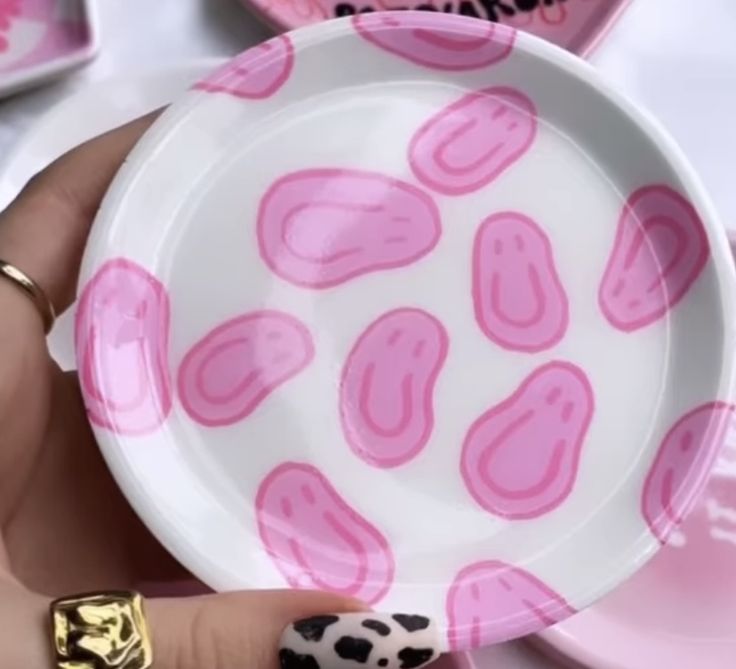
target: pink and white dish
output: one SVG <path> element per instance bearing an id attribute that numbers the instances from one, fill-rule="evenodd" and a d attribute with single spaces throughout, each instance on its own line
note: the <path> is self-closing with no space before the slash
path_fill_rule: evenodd
<path id="1" fill-rule="evenodd" d="M 463 15 L 508 25 L 535 34 L 579 55 L 587 55 L 609 29 L 631 0 L 414 0 L 410 2 L 399 0 L 239 0 L 243 5 L 253 10 L 268 23 L 280 31 L 290 30 L 324 20 L 347 16 L 387 10 L 415 10 Z"/>
<path id="2" fill-rule="evenodd" d="M 83 261 L 76 321 L 77 362 L 87 410 L 104 456 L 130 502 L 160 540 L 198 577 L 216 590 L 270 587 L 323 588 L 359 597 L 378 609 L 419 611 L 436 619 L 449 650 L 479 647 L 536 632 L 583 609 L 629 576 L 657 550 L 704 486 L 734 409 L 734 271 L 725 236 L 703 191 L 678 149 L 654 122 L 608 88 L 587 64 L 543 40 L 480 20 L 420 12 L 385 12 L 311 25 L 250 50 L 200 82 L 157 121 L 120 170 L 102 206 Z"/>
<path id="3" fill-rule="evenodd" d="M 0 0 L 0 96 L 8 95 L 64 73 L 90 60 L 96 53 L 98 47 L 95 16 L 92 4 L 89 0 Z"/>

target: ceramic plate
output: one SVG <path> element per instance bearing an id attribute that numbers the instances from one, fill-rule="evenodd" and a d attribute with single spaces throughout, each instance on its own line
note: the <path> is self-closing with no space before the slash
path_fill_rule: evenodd
<path id="1" fill-rule="evenodd" d="M 76 320 L 77 361 L 88 414 L 108 463 L 135 508 L 172 553 L 214 589 L 277 587 L 324 588 L 355 596 L 380 609 L 417 611 L 435 617 L 451 650 L 486 645 L 533 632 L 569 616 L 620 583 L 657 550 L 701 489 L 723 438 L 733 395 L 734 272 L 724 234 L 683 156 L 658 126 L 608 89 L 585 63 L 544 41 L 499 25 L 461 17 L 406 12 L 373 14 L 311 26 L 256 47 L 208 77 L 166 112 L 131 154 L 102 205 L 83 262 Z"/>
<path id="2" fill-rule="evenodd" d="M 79 66 L 93 57 L 97 50 L 96 22 L 92 7 L 88 0 L 4 0 L 0 5 L 0 96 L 13 93 Z"/>
<path id="3" fill-rule="evenodd" d="M 169 103 L 193 82 L 218 64 L 217 58 L 185 63 L 171 69 L 117 78 L 87 86 L 55 105 L 39 118 L 3 158 L 0 168 L 0 211 L 12 201 L 31 178 L 68 150 L 94 137 Z M 64 370 L 74 368 L 73 325 L 73 314 L 71 310 L 61 315 L 49 337 L 49 346 L 53 357 Z"/>
<path id="4" fill-rule="evenodd" d="M 419 0 L 407 3 L 394 0 L 240 0 L 245 6 L 253 9 L 270 24 L 280 30 L 289 30 L 327 19 L 375 11 L 412 9 L 464 15 L 502 23 L 533 33 L 578 54 L 584 55 L 590 52 L 631 0 Z"/>
<path id="5" fill-rule="evenodd" d="M 736 556 L 736 421 L 731 420 L 723 449 L 707 488 L 694 511 L 671 537 L 658 555 L 628 582 L 594 607 L 543 633 L 540 642 L 577 661 L 599 669 L 650 669 L 655 666 L 673 669 L 732 669 L 736 655 L 736 578 L 734 571 Z"/>

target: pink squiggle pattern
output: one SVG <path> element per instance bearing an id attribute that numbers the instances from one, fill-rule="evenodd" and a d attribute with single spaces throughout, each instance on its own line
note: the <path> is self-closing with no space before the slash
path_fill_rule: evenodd
<path id="1" fill-rule="evenodd" d="M 408 462 L 424 449 L 431 435 L 434 424 L 433 394 L 435 385 L 447 355 L 448 339 L 445 328 L 434 316 L 422 310 L 405 308 L 388 312 L 372 323 L 359 338 L 349 355 L 343 371 L 340 389 L 340 416 L 345 437 L 353 452 L 366 462 L 376 467 L 391 468 Z"/>
<path id="2" fill-rule="evenodd" d="M 709 472 L 730 431 L 736 428 L 736 407 L 722 402 L 713 402 L 701 405 L 687 413 L 674 424 L 662 441 L 645 481 L 641 502 L 642 513 L 651 531 L 662 544 L 666 543 L 672 532 L 681 522 L 689 509 L 696 500 L 696 494 L 705 484 Z"/>
<path id="3" fill-rule="evenodd" d="M 168 367 L 169 299 L 164 286 L 146 270 L 129 260 L 118 258 L 105 263 L 83 289 L 78 302 L 75 324 L 76 351 L 81 388 L 90 421 L 94 424 L 120 434 L 141 435 L 155 431 L 168 416 L 172 403 L 170 377 Z"/>
<path id="4" fill-rule="evenodd" d="M 286 313 L 270 310 L 260 310 L 229 320 L 205 335 L 184 357 L 178 373 L 178 391 L 183 406 L 189 416 L 198 423 L 211 427 L 229 425 L 245 419 L 258 408 L 273 391 L 306 368 L 314 357 L 314 347 L 310 333 L 300 321 Z"/>
<path id="5" fill-rule="evenodd" d="M 565 501 L 573 489 L 586 436 L 594 411 L 593 389 L 585 373 L 577 366 L 564 362 L 553 362 L 542 366 L 529 375 L 511 396 L 482 415 L 470 428 L 465 439 L 461 456 L 461 473 L 467 489 L 479 505 L 495 515 L 514 520 L 532 519 L 553 511 Z"/>
<path id="6" fill-rule="evenodd" d="M 662 185 L 642 187 L 630 196 L 619 221 L 615 242 L 599 290 L 599 302 L 601 310 L 612 326 L 625 332 L 632 332 L 658 321 L 685 296 L 706 265 L 710 256 L 707 236 L 702 221 L 691 203 L 670 187 Z"/>
<path id="7" fill-rule="evenodd" d="M 487 337 L 505 349 L 532 353 L 542 351 L 559 343 L 567 330 L 569 319 L 568 299 L 556 269 L 551 243 L 543 230 L 531 218 L 515 212 L 502 212 L 491 216 L 482 223 L 476 235 L 473 251 L 473 297 L 476 321 Z"/>
<path id="8" fill-rule="evenodd" d="M 446 195 L 463 195 L 477 190 L 491 183 L 516 162 L 530 149 L 536 135 L 537 125 L 537 111 L 531 100 L 518 90 L 506 87 L 495 87 L 469 93 L 436 114 L 419 129 L 410 142 L 409 161 L 415 176 L 426 186 Z"/>
<path id="9" fill-rule="evenodd" d="M 449 623 L 448 638 L 450 650 L 465 650 L 498 643 L 530 634 L 552 625 L 576 613 L 575 609 L 560 595 L 532 574 L 520 568 L 498 561 L 484 561 L 469 565 L 460 571 L 448 591 L 446 609 Z"/>
<path id="10" fill-rule="evenodd" d="M 194 85 L 194 89 L 214 93 L 226 93 L 239 98 L 252 99 L 265 99 L 275 94 L 287 82 L 294 66 L 295 55 L 291 39 L 286 35 L 281 35 L 246 51 L 203 80 Z"/>
<path id="11" fill-rule="evenodd" d="M 265 477 L 259 488 L 255 503 L 260 536 L 267 551 L 292 588 L 325 590 L 360 599 L 374 605 L 383 598 L 392 584 L 394 575 L 394 558 L 387 540 L 375 527 L 348 505 L 327 479 L 316 467 L 301 463 L 287 462 L 277 467 Z"/>
<path id="12" fill-rule="evenodd" d="M 377 12 L 353 16 L 353 23 L 358 35 L 386 51 L 422 66 L 438 70 L 461 71 L 477 69 L 501 62 L 511 54 L 516 33 L 512 28 L 496 23 L 472 20 L 465 17 L 447 15 L 440 24 L 435 17 L 416 12 L 406 14 Z"/>
<path id="13" fill-rule="evenodd" d="M 409 184 L 378 173 L 356 170 L 326 168 L 301 170 L 278 179 L 262 198 L 258 214 L 257 231 L 260 255 L 269 268 L 281 278 L 299 286 L 318 289 L 330 288 L 367 273 L 407 266 L 427 255 L 437 244 L 441 233 L 439 212 L 433 200 L 421 190 Z"/>

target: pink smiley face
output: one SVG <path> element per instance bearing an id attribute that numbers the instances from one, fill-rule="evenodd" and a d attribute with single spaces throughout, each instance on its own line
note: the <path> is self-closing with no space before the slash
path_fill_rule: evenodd
<path id="1" fill-rule="evenodd" d="M 512 51 L 515 34 L 513 29 L 493 22 L 471 21 L 464 17 L 448 15 L 440 25 L 434 17 L 418 13 L 406 14 L 376 12 L 356 15 L 353 20 L 356 31 L 363 38 L 388 52 L 422 66 L 438 70 L 457 71 L 474 70 L 503 61 Z"/>
<path id="2" fill-rule="evenodd" d="M 409 151 L 409 161 L 416 177 L 427 187 L 447 195 L 461 195 L 473 192 L 491 183 L 523 156 L 530 148 L 536 135 L 537 119 L 536 110 L 530 99 L 518 90 L 505 87 L 485 89 L 467 94 L 430 118 L 417 132 L 411 140 Z"/>
<path id="3" fill-rule="evenodd" d="M 261 257 L 275 274 L 294 284 L 315 289 L 330 288 L 367 273 L 409 265 L 427 255 L 436 245 L 441 233 L 439 212 L 431 198 L 412 185 L 377 173 L 343 169 L 311 169 L 290 174 L 276 181 L 262 199 L 258 215 L 257 232 Z"/>
<path id="4" fill-rule="evenodd" d="M 549 513 L 565 501 L 574 487 L 581 452 L 594 409 L 593 389 L 583 371 L 570 363 L 551 362 L 531 373 L 510 397 L 483 414 L 471 427 L 466 436 L 461 458 L 461 472 L 469 492 L 480 505 L 493 514 L 510 519 L 530 519 Z"/>
<path id="5" fill-rule="evenodd" d="M 353 451 L 366 462 L 377 467 L 389 468 L 403 464 L 415 457 L 425 446 L 431 435 L 434 421 L 433 390 L 447 354 L 448 338 L 445 329 L 437 319 L 426 312 L 416 309 L 399 309 L 383 315 L 368 327 L 356 343 L 348 358 L 343 371 L 340 396 L 340 411 L 344 434 Z"/>
<path id="6" fill-rule="evenodd" d="M 380 601 L 389 589 L 394 576 L 394 559 L 387 540 L 378 530 L 346 503 L 328 480 L 317 468 L 310 465 L 289 462 L 278 466 L 261 483 L 256 500 L 259 533 L 267 551 L 291 587 L 325 590 L 360 599 L 370 604 Z"/>

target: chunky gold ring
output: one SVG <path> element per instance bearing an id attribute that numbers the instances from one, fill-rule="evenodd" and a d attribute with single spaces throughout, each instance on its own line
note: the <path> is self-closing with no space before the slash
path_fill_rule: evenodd
<path id="1" fill-rule="evenodd" d="M 143 609 L 143 599 L 138 593 L 122 591 L 73 596 L 56 600 L 50 605 L 55 656 L 58 669 L 148 669 L 153 662 L 150 634 Z"/>
<path id="2" fill-rule="evenodd" d="M 29 276 L 15 266 L 0 259 L 0 275 L 9 280 L 22 290 L 22 291 L 35 305 L 42 319 L 44 327 L 45 333 L 48 334 L 53 326 L 56 316 L 53 305 L 44 292 Z"/>

